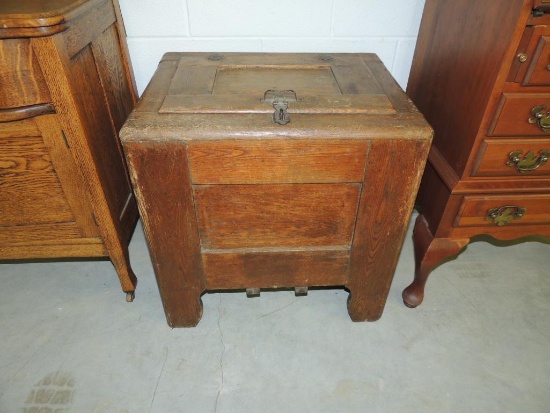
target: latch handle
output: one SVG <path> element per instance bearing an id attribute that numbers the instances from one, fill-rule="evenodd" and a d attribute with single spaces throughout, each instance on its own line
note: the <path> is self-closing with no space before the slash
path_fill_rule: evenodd
<path id="1" fill-rule="evenodd" d="M 273 114 L 273 119 L 274 123 L 283 125 L 290 122 L 290 117 L 287 110 L 288 108 L 288 102 L 283 100 L 276 100 L 272 103 L 275 110 Z"/>
<path id="2" fill-rule="evenodd" d="M 290 123 L 290 117 L 288 112 L 289 100 L 298 101 L 297 95 L 295 91 L 291 90 L 267 90 L 264 95 L 263 101 L 272 101 L 272 105 L 274 109 L 273 118 L 273 122 L 277 124 L 284 125 Z"/>

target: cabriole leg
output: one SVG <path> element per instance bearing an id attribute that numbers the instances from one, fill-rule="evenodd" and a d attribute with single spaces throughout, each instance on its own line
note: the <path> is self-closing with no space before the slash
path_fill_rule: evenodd
<path id="1" fill-rule="evenodd" d="M 414 281 L 403 291 L 402 295 L 404 303 L 407 307 L 414 308 L 422 303 L 424 295 L 425 285 L 430 274 L 434 268 L 445 260 L 459 253 L 469 242 L 470 238 L 461 239 L 439 238 L 434 238 L 423 215 L 419 215 L 416 220 L 413 234 L 413 238 L 415 255 L 415 272 Z"/>

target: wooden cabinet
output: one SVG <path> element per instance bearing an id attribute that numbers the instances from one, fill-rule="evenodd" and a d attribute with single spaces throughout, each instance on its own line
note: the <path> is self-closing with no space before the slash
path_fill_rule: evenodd
<path id="1" fill-rule="evenodd" d="M 107 256 L 112 260 L 128 299 L 132 300 L 137 280 L 128 262 L 128 242 L 137 219 L 137 207 L 131 188 L 117 132 L 136 102 L 136 94 L 118 2 L 110 0 L 61 0 L 56 2 L 3 0 L 0 7 L 0 259 L 16 259 Z"/>
<path id="2" fill-rule="evenodd" d="M 265 288 L 294 287 L 300 295 L 310 286 L 346 286 L 350 292 L 348 311 L 354 321 L 375 320 L 381 316 L 409 220 L 421 174 L 431 142 L 432 131 L 375 55 L 253 54 L 170 53 L 164 57 L 143 96 L 120 133 L 127 157 L 168 323 L 172 327 L 197 325 L 202 313 L 201 295 L 205 290 L 247 289 L 250 296 Z"/>
<path id="3" fill-rule="evenodd" d="M 501 240 L 510 240 L 532 235 L 550 236 L 550 101 L 550 2 L 543 0 L 427 0 L 422 21 L 408 87 L 408 94 L 434 128 L 434 142 L 420 188 L 417 200 L 421 213 L 416 221 L 414 235 L 416 266 L 414 282 L 402 293 L 405 303 L 413 308 L 422 302 L 425 284 L 432 269 L 449 257 L 458 254 L 477 234 L 486 234 Z"/>

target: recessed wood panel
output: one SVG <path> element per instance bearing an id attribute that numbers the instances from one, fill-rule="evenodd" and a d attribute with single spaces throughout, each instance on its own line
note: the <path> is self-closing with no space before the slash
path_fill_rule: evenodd
<path id="1" fill-rule="evenodd" d="M 189 142 L 188 153 L 193 184 L 246 184 L 269 183 L 317 183 L 362 182 L 363 178 L 368 146 L 366 141 L 332 141 L 252 140 L 248 141 L 221 141 Z"/>
<path id="2" fill-rule="evenodd" d="M 116 21 L 116 16 L 112 1 L 104 1 L 99 5 L 84 15 L 79 19 L 75 20 L 68 30 L 63 33 L 63 36 L 68 54 L 72 57 L 95 40 Z"/>
<path id="3" fill-rule="evenodd" d="M 349 249 L 326 250 L 309 248 L 304 250 L 286 251 L 241 251 L 223 252 L 203 251 L 202 255 L 204 272 L 206 277 L 208 290 L 223 289 L 268 288 L 274 288 L 294 286 L 330 286 L 345 285 L 349 258 Z"/>
<path id="4" fill-rule="evenodd" d="M 119 43 L 116 26 L 112 25 L 92 42 L 92 49 L 100 80 L 103 93 L 109 109 L 115 130 L 119 131 L 133 107 L 133 103 L 132 88 L 126 75 L 123 61 L 118 56 L 122 55 L 121 47 Z"/>
<path id="5" fill-rule="evenodd" d="M 351 241 L 360 189 L 360 184 L 305 184 L 283 185 L 222 185 L 194 186 L 194 193 L 202 248 L 287 247 L 350 245 Z"/>
<path id="6" fill-rule="evenodd" d="M 0 226 L 26 225 L 48 223 L 56 223 L 74 221 L 74 217 L 66 200 L 60 183 L 52 164 L 51 158 L 41 136 L 35 137 L 9 138 L 10 137 L 0 138 L 0 200 Z"/>
<path id="7" fill-rule="evenodd" d="M 212 92 L 214 94 L 257 94 L 261 99 L 266 90 L 293 90 L 297 92 L 303 91 L 308 94 L 319 95 L 332 95 L 341 93 L 330 66 L 312 66 L 308 67 L 303 65 L 279 66 L 264 65 L 253 67 L 246 66 L 226 67 L 220 67 L 217 72 Z"/>
<path id="8" fill-rule="evenodd" d="M 98 66 L 91 48 L 87 46 L 70 61 L 69 66 L 72 84 L 78 84 L 82 91 L 95 90 L 99 93 L 78 93 L 74 95 L 80 112 L 80 121 L 83 127 L 84 135 L 80 138 L 85 139 L 92 157 L 110 209 L 118 217 L 125 207 L 131 188 L 123 159 L 122 149 L 112 122 L 111 115 L 105 101 L 105 97 L 102 93 L 100 75 L 97 70 Z M 75 138 L 68 133 L 69 144 Z"/>

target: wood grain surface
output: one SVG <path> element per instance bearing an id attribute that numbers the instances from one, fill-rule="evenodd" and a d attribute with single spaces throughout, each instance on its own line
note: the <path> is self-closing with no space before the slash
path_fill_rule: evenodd
<path id="1" fill-rule="evenodd" d="M 203 53 L 167 53 L 120 135 L 129 161 L 166 314 L 171 326 L 191 326 L 200 318 L 200 292 L 205 290 L 280 288 L 319 286 L 347 286 L 350 292 L 349 314 L 354 321 L 379 319 L 383 309 L 431 141 L 432 131 L 375 54 L 297 54 L 225 53 L 220 56 Z M 272 95 L 265 93 L 266 89 L 297 89 L 281 93 L 289 104 L 290 123 L 281 126 L 273 123 Z"/>
<path id="2" fill-rule="evenodd" d="M 518 239 L 527 236 L 550 236 L 548 209 L 550 182 L 545 164 L 535 171 L 520 172 L 508 164 L 511 153 L 520 150 L 527 154 L 530 150 L 537 154 L 548 145 L 547 133 L 531 120 L 534 106 L 550 105 L 548 66 L 550 50 L 548 40 L 550 20 L 547 13 L 539 16 L 531 11 L 547 1 L 533 0 L 509 0 L 503 8 L 501 3 L 490 0 L 426 0 L 425 7 L 407 90 L 411 98 L 434 128 L 434 143 L 418 194 L 417 203 L 421 214 L 416 221 L 414 237 L 416 268 L 414 282 L 402 292 L 406 306 L 415 307 L 422 302 L 426 281 L 433 268 L 459 253 L 472 237 L 483 234 L 502 240 Z M 488 209 L 514 205 L 528 208 L 522 218 L 499 227 L 487 219 Z"/>
<path id="3" fill-rule="evenodd" d="M 203 250 L 202 256 L 204 271 L 207 281 L 207 290 L 226 289 L 267 288 L 274 288 L 294 286 L 342 286 L 346 284 L 347 279 L 346 275 L 349 262 L 349 248 L 309 248 L 292 250 L 282 249 L 265 249 L 257 250 L 251 249 L 229 250 Z"/>
<path id="4" fill-rule="evenodd" d="M 6 109 L 15 108 L 47 103 L 51 101 L 47 85 L 39 68 L 39 64 L 31 48 L 29 39 L 7 39 L 0 41 L 0 109 Z"/>
<path id="5" fill-rule="evenodd" d="M 362 182 L 367 151 L 368 143 L 359 141 L 339 140 L 312 141 L 306 140 L 291 141 L 287 140 L 265 140 L 258 141 L 238 141 L 190 142 L 188 146 L 191 175 L 194 184 L 259 184 L 282 183 L 319 183 Z"/>
<path id="6" fill-rule="evenodd" d="M 188 168 L 185 147 L 177 144 L 166 143 L 149 145 L 128 145 L 126 150 L 145 231 L 168 324 L 173 327 L 193 326 L 198 323 L 202 315 L 202 304 L 200 297 L 205 288 L 202 266 L 199 235 L 193 202 L 192 188 Z"/>
<path id="7" fill-rule="evenodd" d="M 129 264 L 128 243 L 138 215 L 117 133 L 135 102 L 134 82 L 127 60 L 127 53 L 117 0 L 60 0 L 51 2 L 6 0 L 0 3 L 0 138 L 2 142 L 0 178 L 2 185 L 1 198 L 3 235 L 0 245 L 0 259 L 108 256 L 115 266 L 123 290 L 132 296 L 137 280 Z"/>
<path id="8" fill-rule="evenodd" d="M 201 245 L 205 248 L 285 247 L 347 245 L 351 243 L 360 189 L 358 184 L 281 184 L 279 185 L 228 185 L 194 186 L 194 193 L 201 240 Z"/>

